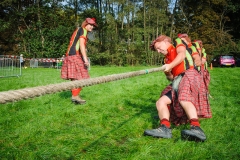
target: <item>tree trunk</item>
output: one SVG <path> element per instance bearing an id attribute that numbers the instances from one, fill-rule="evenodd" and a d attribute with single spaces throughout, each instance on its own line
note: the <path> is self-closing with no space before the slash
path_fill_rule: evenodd
<path id="1" fill-rule="evenodd" d="M 99 48 L 100 46 L 99 50 L 100 50 L 103 44 L 102 45 L 103 39 L 102 34 L 103 36 L 103 31 L 101 27 L 99 27 Z M 102 17 L 102 0 L 99 0 L 98 3 L 99 11 L 98 9 L 100 17 L 100 21 L 102 21 L 103 17 L 102 19 L 103 15 Z"/>
<path id="2" fill-rule="evenodd" d="M 171 25 L 170 36 L 172 39 L 174 35 L 173 35 L 174 21 L 174 16 L 176 12 L 176 8 L 177 6 L 178 0 L 176 0 L 175 3 L 174 10 L 173 8 L 173 13 L 171 15 Z"/>
<path id="3" fill-rule="evenodd" d="M 124 8 L 124 4 L 122 4 L 122 15 L 123 13 L 122 18 L 121 23 L 122 21 L 121 26 L 122 31 L 123 30 L 124 22 L 124 10 L 123 10 Z"/>
<path id="4" fill-rule="evenodd" d="M 143 34 L 144 38 L 144 44 L 146 44 L 146 9 L 145 4 L 145 0 L 143 0 L 144 16 L 143 19 L 144 17 L 144 36 Z M 146 51 L 146 45 L 144 47 L 145 53 Z"/>
<path id="5" fill-rule="evenodd" d="M 74 0 L 74 12 L 75 22 L 79 21 L 78 20 L 77 12 L 78 10 L 78 0 Z M 80 3 L 80 0 L 79 1 Z"/>
<path id="6" fill-rule="evenodd" d="M 41 27 L 43 26 L 41 26 L 42 24 L 41 20 L 40 7 L 40 1 L 42 0 L 38 0 L 37 2 L 38 6 L 38 14 L 37 12 L 38 17 L 38 21 L 40 25 L 39 28 L 39 32 L 41 36 L 42 52 L 41 50 L 42 56 L 43 58 L 44 53 L 43 55 L 44 45 L 45 39 L 43 35 Z"/>

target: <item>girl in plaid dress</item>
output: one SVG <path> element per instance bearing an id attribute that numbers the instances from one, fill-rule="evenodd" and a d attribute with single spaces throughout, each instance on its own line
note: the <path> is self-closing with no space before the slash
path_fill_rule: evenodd
<path id="1" fill-rule="evenodd" d="M 68 80 L 75 81 L 73 80 L 78 80 L 90 78 L 88 71 L 89 62 L 87 56 L 86 51 L 87 37 L 87 33 L 92 31 L 94 27 L 98 27 L 96 23 L 95 18 L 87 18 L 83 21 L 82 25 L 73 32 L 66 54 L 63 65 L 61 71 L 61 78 Z M 71 99 L 73 103 L 78 104 L 82 104 L 86 103 L 86 101 L 82 99 L 79 95 L 82 88 L 74 88 L 76 89 L 72 89 L 72 97 Z"/>

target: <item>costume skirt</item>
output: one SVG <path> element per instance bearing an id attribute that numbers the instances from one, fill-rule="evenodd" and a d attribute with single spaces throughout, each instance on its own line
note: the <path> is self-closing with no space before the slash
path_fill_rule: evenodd
<path id="1" fill-rule="evenodd" d="M 78 80 L 90 78 L 87 67 L 84 64 L 82 57 L 78 55 L 74 55 L 72 56 L 67 56 L 64 60 L 64 62 L 61 71 L 61 78 L 68 80 Z"/>
<path id="2" fill-rule="evenodd" d="M 181 101 L 185 101 L 192 102 L 193 104 L 196 108 L 198 117 L 201 118 L 210 118 L 213 116 L 212 115 L 208 98 L 208 94 L 207 87 L 204 82 L 202 75 L 197 71 L 194 69 L 188 69 L 185 73 L 179 85 L 178 92 L 178 97 L 175 93 L 172 88 L 171 84 L 164 89 L 161 94 L 161 96 L 165 95 L 167 92 L 171 91 L 172 93 L 172 102 L 170 106 L 169 105 L 170 117 L 170 122 L 175 124 L 176 125 L 185 124 L 189 122 L 189 120 L 184 110 L 180 104 L 179 102 Z"/>
<path id="3" fill-rule="evenodd" d="M 184 77 L 183 77 L 181 82 L 179 86 L 179 94 L 178 101 L 187 101 L 192 103 L 196 108 L 198 117 L 201 118 L 211 118 L 212 116 L 208 97 L 208 93 L 207 86 L 204 81 L 203 75 L 194 69 L 188 69 L 185 73 Z M 177 109 L 178 115 L 177 113 L 178 117 L 182 116 L 186 113 L 183 110 L 183 108 L 179 108 Z"/>

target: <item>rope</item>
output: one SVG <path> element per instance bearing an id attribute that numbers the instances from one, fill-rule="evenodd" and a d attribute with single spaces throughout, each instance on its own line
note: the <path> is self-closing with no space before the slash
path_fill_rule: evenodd
<path id="1" fill-rule="evenodd" d="M 136 71 L 124 73 L 98 77 L 81 80 L 72 81 L 59 83 L 57 84 L 50 84 L 50 85 L 27 88 L 16 90 L 12 90 L 8 91 L 0 92 L 0 104 L 5 104 L 3 103 L 18 101 L 23 99 L 27 99 L 48 94 L 65 91 L 70 90 L 76 88 L 80 88 L 108 82 L 113 81 L 124 79 L 131 77 L 137 76 L 150 73 L 164 70 L 165 69 L 162 65 L 162 67 L 145 70 Z"/>

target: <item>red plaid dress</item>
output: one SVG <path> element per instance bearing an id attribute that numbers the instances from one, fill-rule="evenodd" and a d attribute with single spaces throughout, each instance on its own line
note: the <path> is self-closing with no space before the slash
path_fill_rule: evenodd
<path id="1" fill-rule="evenodd" d="M 179 94 L 178 101 L 185 101 L 192 102 L 193 104 L 196 108 L 198 117 L 201 118 L 210 118 L 213 116 L 212 115 L 208 98 L 207 86 L 205 85 L 203 77 L 199 72 L 194 69 L 188 69 L 185 73 L 185 74 L 179 86 Z M 177 114 L 179 117 L 185 115 L 185 113 L 182 108 L 180 108 L 177 109 Z"/>
<path id="2" fill-rule="evenodd" d="M 166 94 L 167 92 L 171 90 L 172 94 L 172 103 L 169 108 L 170 114 L 170 122 L 175 124 L 176 125 L 185 124 L 189 122 L 189 120 L 184 110 L 180 104 L 179 101 L 185 101 L 192 102 L 196 108 L 198 117 L 201 118 L 211 118 L 212 114 L 210 109 L 210 105 L 208 99 L 208 95 L 207 88 L 203 80 L 203 78 L 201 74 L 194 69 L 190 69 L 186 70 L 184 75 L 179 85 L 178 92 L 178 99 L 176 96 L 173 90 L 171 85 L 168 86 L 162 91 L 161 96 Z"/>
<path id="3" fill-rule="evenodd" d="M 204 69 L 202 74 L 204 82 L 206 86 L 206 87 L 208 91 L 208 87 L 210 83 L 210 75 L 208 70 Z"/>
<path id="4" fill-rule="evenodd" d="M 74 80 L 78 80 L 90 78 L 87 68 L 84 64 L 83 60 L 80 55 L 74 55 L 72 56 L 67 56 L 64 60 L 64 62 L 61 71 L 61 78 L 68 80 L 72 79 Z"/>
<path id="5" fill-rule="evenodd" d="M 175 93 L 172 88 L 172 85 L 171 84 L 169 85 L 162 91 L 161 96 L 165 95 L 167 93 L 170 91 L 172 92 L 172 103 L 168 106 L 170 114 L 170 118 L 169 121 L 174 124 L 178 126 L 178 125 L 183 124 L 189 123 L 188 122 L 188 116 L 187 118 L 186 114 L 179 117 L 177 113 L 177 110 L 180 108 L 182 108 L 175 94 Z"/>

